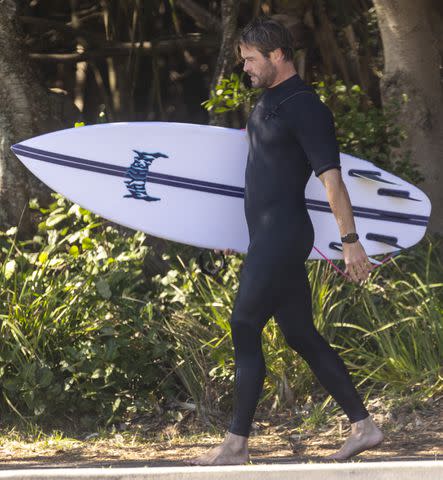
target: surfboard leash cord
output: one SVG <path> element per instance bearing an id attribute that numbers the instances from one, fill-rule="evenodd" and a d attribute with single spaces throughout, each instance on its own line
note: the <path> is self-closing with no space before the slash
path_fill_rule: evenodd
<path id="1" fill-rule="evenodd" d="M 373 263 L 375 263 L 368 272 L 371 272 L 378 267 L 385 264 L 400 253 L 399 249 L 383 259 L 379 261 L 370 257 L 367 258 Z M 318 253 L 340 274 L 351 281 L 351 277 L 341 269 L 330 259 L 314 245 L 313 248 Z"/>
<path id="2" fill-rule="evenodd" d="M 204 274 L 212 277 L 216 278 L 219 273 L 227 267 L 226 259 L 223 253 L 220 253 L 221 261 L 221 265 L 217 267 L 213 268 L 208 268 L 205 264 L 203 257 L 204 253 L 203 249 L 198 256 L 198 263 L 201 270 Z M 387 263 L 400 253 L 401 250 L 397 250 L 380 261 L 368 256 L 368 259 L 374 264 L 369 271 L 370 273 L 377 268 Z M 313 249 L 322 256 L 322 258 L 328 262 L 333 268 L 336 272 L 349 280 L 352 280 L 350 276 L 346 273 L 329 258 L 319 249 L 314 245 Z"/>

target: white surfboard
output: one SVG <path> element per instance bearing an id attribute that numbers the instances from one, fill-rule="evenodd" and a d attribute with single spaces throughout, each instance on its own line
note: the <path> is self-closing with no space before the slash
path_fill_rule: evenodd
<path id="1" fill-rule="evenodd" d="M 52 189 L 88 210 L 121 225 L 167 239 L 209 249 L 231 249 L 246 254 L 249 239 L 244 210 L 244 185 L 248 146 L 247 131 L 220 127 L 181 123 L 157 122 L 130 122 L 101 124 L 62 130 L 28 139 L 11 147 L 13 151 L 29 170 Z M 425 232 L 431 209 L 429 198 L 418 188 L 366 161 L 341 153 L 342 175 L 350 195 L 357 231 L 368 256 L 382 254 L 409 247 L 420 241 Z M 314 226 L 315 240 L 309 259 L 322 259 L 317 249 L 333 260 L 342 258 L 339 230 L 321 181 L 313 174 L 308 182 L 305 193 L 307 207 Z"/>

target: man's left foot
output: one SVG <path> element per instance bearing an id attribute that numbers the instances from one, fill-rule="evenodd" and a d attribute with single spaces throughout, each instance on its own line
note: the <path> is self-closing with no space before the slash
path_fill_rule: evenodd
<path id="1" fill-rule="evenodd" d="M 212 449 L 200 456 L 195 458 L 184 460 L 185 465 L 232 465 L 245 464 L 249 463 L 248 441 L 248 437 L 237 435 L 228 431 L 222 444 Z"/>
<path id="2" fill-rule="evenodd" d="M 337 452 L 331 455 L 325 457 L 325 459 L 332 460 L 345 460 L 363 451 L 374 447 L 380 444 L 384 438 L 382 431 L 378 428 L 370 416 L 369 416 L 364 419 L 351 424 L 351 435 L 346 440 L 341 449 Z"/>

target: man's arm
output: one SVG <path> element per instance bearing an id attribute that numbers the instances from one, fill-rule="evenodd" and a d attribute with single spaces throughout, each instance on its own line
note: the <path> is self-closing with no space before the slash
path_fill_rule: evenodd
<path id="1" fill-rule="evenodd" d="M 339 169 L 334 168 L 326 171 L 318 177 L 324 185 L 329 203 L 338 225 L 340 236 L 344 236 L 349 233 L 358 233 L 356 231 L 350 198 Z M 361 243 L 358 240 L 353 243 L 347 243 L 343 242 L 343 255 L 346 266 L 346 272 L 355 282 L 367 280 L 371 264 Z"/>

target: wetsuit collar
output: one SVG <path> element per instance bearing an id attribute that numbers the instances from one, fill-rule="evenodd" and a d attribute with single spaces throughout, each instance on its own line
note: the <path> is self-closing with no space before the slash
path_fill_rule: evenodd
<path id="1" fill-rule="evenodd" d="M 295 74 L 276 85 L 276 86 L 267 88 L 266 91 L 270 92 L 275 93 L 279 92 L 290 86 L 295 86 L 299 84 L 301 80 L 301 77 L 297 74 L 299 73 L 295 73 Z"/>

